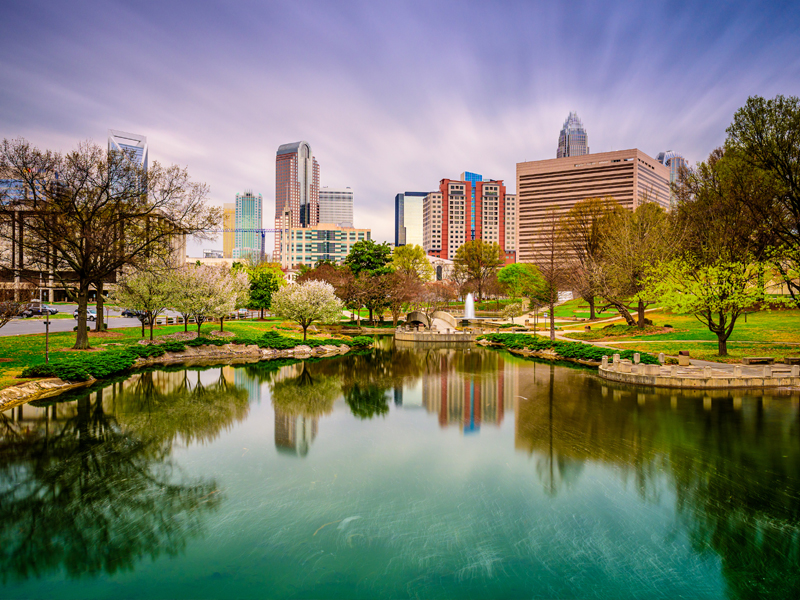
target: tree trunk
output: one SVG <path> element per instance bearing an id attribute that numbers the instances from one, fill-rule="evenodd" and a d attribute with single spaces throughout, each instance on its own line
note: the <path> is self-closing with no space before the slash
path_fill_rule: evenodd
<path id="1" fill-rule="evenodd" d="M 549 306 L 550 313 L 549 317 L 550 319 L 550 340 L 555 342 L 555 334 L 554 315 L 554 311 L 555 301 L 552 294 L 551 294 Z"/>
<path id="2" fill-rule="evenodd" d="M 153 341 L 154 337 L 154 328 L 155 324 L 156 316 L 155 314 L 150 314 L 150 324 L 149 328 L 150 332 L 150 341 Z"/>
<path id="3" fill-rule="evenodd" d="M 373 309 L 370 305 L 369 310 L 369 320 L 371 325 L 374 325 L 374 318 L 373 313 Z"/>
<path id="4" fill-rule="evenodd" d="M 310 324 L 301 324 L 301 325 L 303 328 L 303 333 L 304 337 L 303 339 L 304 343 L 307 339 L 307 329 L 309 325 Z"/>
<path id="5" fill-rule="evenodd" d="M 262 307 L 260 310 L 260 320 L 264 320 L 264 310 L 266 310 Z"/>
<path id="6" fill-rule="evenodd" d="M 224 330 L 224 323 L 225 317 L 223 316 L 221 317 L 220 318 L 220 332 L 223 332 Z"/>
<path id="7" fill-rule="evenodd" d="M 645 326 L 645 305 L 643 300 L 640 298 L 638 299 L 637 314 L 638 322 L 637 324 L 640 329 L 643 329 Z"/>
<path id="8" fill-rule="evenodd" d="M 590 296 L 587 300 L 589 307 L 590 316 L 589 319 L 591 320 L 595 320 L 596 318 L 595 305 L 595 298 L 594 296 Z"/>
<path id="9" fill-rule="evenodd" d="M 190 315 L 184 314 L 180 315 L 182 316 L 184 323 L 185 328 L 185 332 L 188 332 L 188 316 Z"/>
<path id="10" fill-rule="evenodd" d="M 718 356 L 727 356 L 727 336 L 722 333 L 718 333 Z"/>
<path id="11" fill-rule="evenodd" d="M 97 294 L 96 305 L 97 317 L 95 323 L 95 332 L 102 332 L 104 323 L 104 309 L 103 284 L 102 282 L 99 282 L 95 284 L 96 286 Z"/>
<path id="12" fill-rule="evenodd" d="M 604 298 L 608 301 L 609 305 L 613 306 L 625 320 L 628 326 L 635 326 L 636 322 L 630 313 L 627 307 L 621 302 L 607 298 Z"/>
<path id="13" fill-rule="evenodd" d="M 75 344 L 72 349 L 89 349 L 89 342 L 87 328 L 87 314 L 89 283 L 81 281 L 79 284 L 79 288 L 77 296 L 78 300 L 78 318 L 77 322 L 78 326 Z"/>
<path id="14" fill-rule="evenodd" d="M 141 328 L 141 336 L 143 340 L 145 337 L 145 322 L 146 318 L 140 318 Z"/>
<path id="15" fill-rule="evenodd" d="M 200 337 L 202 321 L 199 315 L 196 316 L 197 328 L 197 337 Z"/>

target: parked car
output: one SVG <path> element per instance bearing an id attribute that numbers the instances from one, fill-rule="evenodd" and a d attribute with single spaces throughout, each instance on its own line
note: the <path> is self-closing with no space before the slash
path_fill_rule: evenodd
<path id="1" fill-rule="evenodd" d="M 87 309 L 87 321 L 96 321 L 97 317 L 96 309 L 92 308 L 88 308 L 90 309 Z M 78 320 L 78 310 L 76 309 L 73 313 L 73 317 Z"/>
<path id="2" fill-rule="evenodd" d="M 35 316 L 43 316 L 47 314 L 53 315 L 58 313 L 58 310 L 56 308 L 45 305 L 35 305 L 29 307 L 25 309 L 20 313 L 22 317 L 29 318 Z"/>
<path id="3" fill-rule="evenodd" d="M 138 318 L 139 314 L 140 311 L 138 311 L 131 309 L 126 308 L 121 312 L 121 316 L 123 317 L 130 318 Z"/>

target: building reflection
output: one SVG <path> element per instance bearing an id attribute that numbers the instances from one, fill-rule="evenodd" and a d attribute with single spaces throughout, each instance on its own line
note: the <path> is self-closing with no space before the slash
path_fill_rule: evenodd
<path id="1" fill-rule="evenodd" d="M 429 413 L 437 414 L 439 423 L 442 428 L 457 426 L 466 434 L 474 434 L 479 432 L 482 424 L 501 425 L 507 410 L 513 409 L 514 400 L 518 390 L 519 375 L 517 363 L 506 361 L 501 353 L 480 350 L 472 352 L 452 350 L 439 350 L 433 361 L 429 361 L 429 373 L 424 376 L 422 390 L 423 405 Z"/>
<path id="2" fill-rule="evenodd" d="M 295 456 L 305 457 L 318 432 L 318 418 L 298 414 L 292 415 L 275 409 L 275 430 L 274 435 L 275 445 L 279 452 Z"/>

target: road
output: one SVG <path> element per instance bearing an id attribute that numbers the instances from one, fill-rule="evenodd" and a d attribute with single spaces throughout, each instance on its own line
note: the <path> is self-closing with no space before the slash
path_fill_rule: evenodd
<path id="1" fill-rule="evenodd" d="M 45 321 L 44 317 L 23 318 L 19 317 L 14 319 L 0 329 L 0 337 L 40 333 L 45 333 Z M 140 321 L 136 318 L 121 318 L 119 310 L 112 309 L 107 311 L 107 321 L 109 329 L 128 327 L 141 327 Z M 78 322 L 73 318 L 65 319 L 59 318 L 50 320 L 50 332 L 54 333 L 61 332 L 71 332 Z M 60 315 L 71 315 L 77 309 L 77 305 L 56 305 Z M 167 311 L 168 316 L 176 316 L 171 311 Z M 89 321 L 88 325 L 92 328 L 94 323 Z"/>

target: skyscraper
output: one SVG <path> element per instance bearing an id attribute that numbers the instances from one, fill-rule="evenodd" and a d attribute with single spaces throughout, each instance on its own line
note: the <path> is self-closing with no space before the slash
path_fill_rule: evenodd
<path id="1" fill-rule="evenodd" d="M 236 203 L 223 203 L 223 256 L 226 258 L 232 258 L 235 244 L 235 234 L 236 222 L 235 218 L 236 214 Z"/>
<path id="2" fill-rule="evenodd" d="M 498 244 L 503 251 L 506 264 L 515 261 L 516 242 L 509 248 L 509 241 L 516 240 L 517 214 L 515 195 L 506 195 L 506 189 L 503 180 L 484 180 L 478 174 L 462 173 L 462 180 L 441 179 L 438 192 L 430 192 L 423 200 L 423 247 L 428 254 L 443 259 L 453 260 L 458 249 L 464 243 L 475 240 Z"/>
<path id="3" fill-rule="evenodd" d="M 136 164 L 141 166 L 146 172 L 148 167 L 148 148 L 146 136 L 135 134 L 109 129 L 108 146 L 108 151 L 125 152 Z"/>
<path id="4" fill-rule="evenodd" d="M 404 192 L 396 195 L 395 200 L 395 246 L 412 245 L 424 246 L 423 241 L 423 201 L 427 192 Z"/>
<path id="5" fill-rule="evenodd" d="M 681 155 L 675 152 L 668 150 L 669 151 L 659 153 L 655 159 L 669 169 L 670 191 L 670 207 L 674 207 L 676 202 L 676 198 L 671 185 L 678 182 L 679 175 L 681 167 L 688 167 L 688 164 L 685 158 Z"/>
<path id="6" fill-rule="evenodd" d="M 579 156 L 589 154 L 588 139 L 587 134 L 576 112 L 570 112 L 559 135 L 559 140 L 556 158 Z"/>
<path id="7" fill-rule="evenodd" d="M 324 187 L 319 190 L 319 223 L 332 224 L 342 227 L 353 228 L 353 207 L 354 195 L 352 189 L 348 187 L 344 189 L 335 189 Z"/>
<path id="8" fill-rule="evenodd" d="M 262 231 L 262 207 L 263 199 L 261 194 L 256 195 L 252 190 L 247 190 L 242 194 L 237 194 L 235 205 L 235 239 L 233 251 L 233 258 L 249 258 L 259 260 L 263 257 Z"/>
<path id="9" fill-rule="evenodd" d="M 279 146 L 276 156 L 276 200 L 275 225 L 276 229 L 284 229 L 284 219 L 288 216 L 290 227 L 304 227 L 317 225 L 319 221 L 319 166 L 307 141 L 300 141 Z M 275 255 L 280 253 L 281 244 L 280 235 L 275 236 Z"/>

